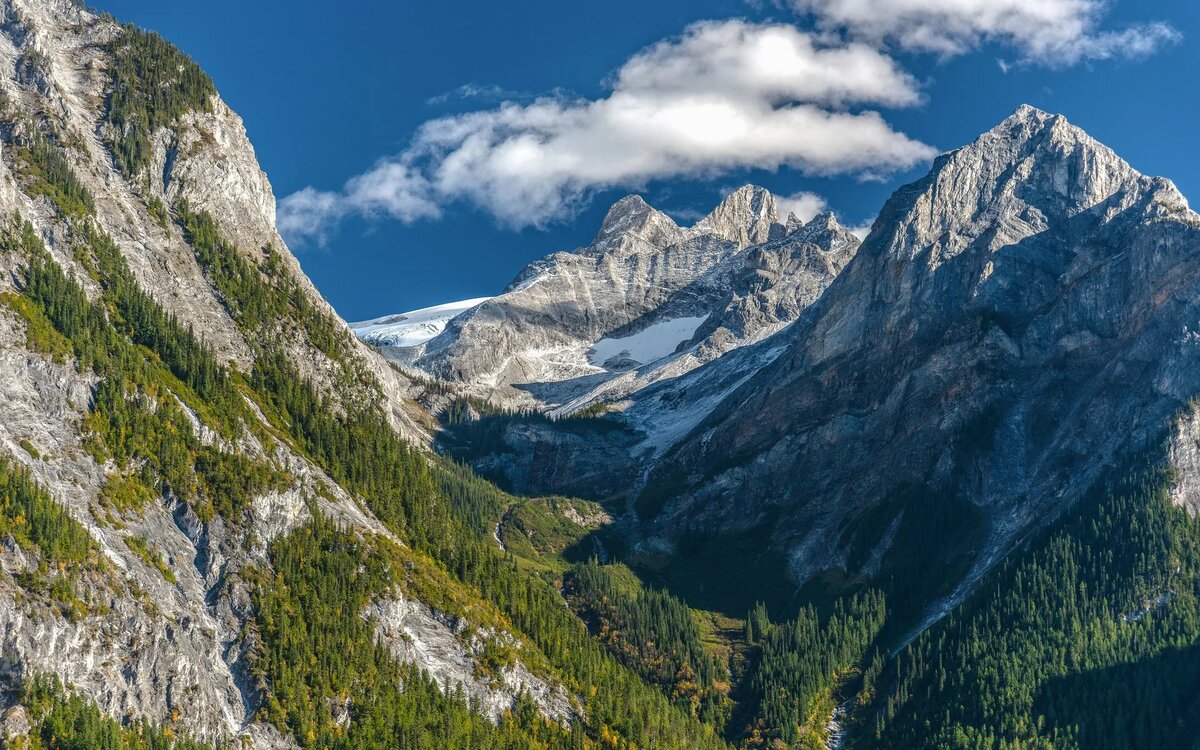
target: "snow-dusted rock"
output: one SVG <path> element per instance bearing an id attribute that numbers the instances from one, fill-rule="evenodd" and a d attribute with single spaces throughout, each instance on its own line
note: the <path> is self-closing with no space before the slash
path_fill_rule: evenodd
<path id="1" fill-rule="evenodd" d="M 350 324 L 351 329 L 359 339 L 378 347 L 395 348 L 408 348 L 418 346 L 439 335 L 453 318 L 491 299 L 484 297 L 468 299 Z"/>
<path id="2" fill-rule="evenodd" d="M 737 347 L 753 343 L 782 329 L 819 295 L 857 249 L 858 240 L 840 227 L 830 213 L 804 225 L 792 216 L 788 225 L 779 223 L 775 198 L 763 188 L 748 185 L 731 193 L 712 213 L 686 229 L 633 195 L 614 203 L 593 243 L 574 252 L 552 254 L 526 267 L 501 295 L 458 308 L 454 304 L 355 325 L 356 333 L 399 363 L 460 384 L 468 391 L 505 404 L 533 405 L 556 414 L 568 413 L 599 401 L 617 402 L 664 378 L 676 377 Z M 441 326 L 436 336 L 413 335 L 411 325 L 425 332 Z M 456 313 L 443 323 L 442 314 Z"/>

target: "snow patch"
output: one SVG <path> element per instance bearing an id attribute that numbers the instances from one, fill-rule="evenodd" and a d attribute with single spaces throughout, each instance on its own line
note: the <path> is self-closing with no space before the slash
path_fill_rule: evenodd
<path id="1" fill-rule="evenodd" d="M 487 301 L 492 297 L 483 297 L 458 301 L 350 324 L 350 328 L 359 339 L 371 344 L 395 347 L 412 347 L 426 342 L 440 334 L 454 317 Z"/>
<path id="2" fill-rule="evenodd" d="M 695 332 L 709 316 L 685 317 L 656 323 L 637 333 L 621 338 L 604 338 L 594 343 L 588 353 L 588 360 L 597 367 L 615 358 L 626 359 L 641 364 L 648 364 L 674 353 L 680 344 L 692 338 Z"/>

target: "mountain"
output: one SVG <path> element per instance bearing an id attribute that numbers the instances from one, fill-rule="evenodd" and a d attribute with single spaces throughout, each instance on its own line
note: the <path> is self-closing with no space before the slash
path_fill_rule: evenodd
<path id="1" fill-rule="evenodd" d="M 747 746 L 804 746 L 805 737 L 842 737 L 847 746 L 869 748 L 1051 747 L 1193 747 L 1200 720 L 1194 698 L 1200 655 L 1200 527 L 1196 523 L 1200 370 L 1194 327 L 1200 315 L 1200 218 L 1168 179 L 1144 176 L 1063 117 L 1024 107 L 970 144 L 938 157 L 928 175 L 892 195 L 865 240 L 777 333 L 734 347 L 678 375 L 613 394 L 605 413 L 558 417 L 482 413 L 450 426 L 449 448 L 486 474 L 525 494 L 568 493 L 602 500 L 617 520 L 593 547 L 699 608 L 733 616 L 746 611 L 747 642 L 759 643 Z M 813 685 L 820 661 L 856 665 L 860 676 Z M 670 321 L 689 308 L 664 302 L 655 314 Z M 795 620 L 773 625 L 765 612 L 799 612 Z M 788 239 L 768 237 L 760 252 Z M 713 289 L 735 288 L 726 276 Z"/>
<path id="2" fill-rule="evenodd" d="M 355 748 L 756 750 L 760 748 L 1193 748 L 1200 733 L 1200 426 L 1195 340 L 1200 220 L 1167 179 L 1144 177 L 1064 119 L 1026 107 L 892 196 L 862 245 L 830 216 L 780 222 L 773 198 L 759 187 L 739 189 L 695 227 L 682 228 L 635 197 L 617 203 L 592 246 L 535 262 L 498 298 L 372 322 L 358 331 L 405 342 L 443 331 L 414 347 L 382 347 L 401 367 L 358 340 L 314 289 L 274 228 L 274 198 L 238 119 L 200 68 L 164 40 L 64 0 L 7 0 L 0 9 L 0 745 L 36 749 Z M 523 491 L 509 495 L 456 458 Z"/>
<path id="3" fill-rule="evenodd" d="M 526 267 L 500 296 L 483 301 L 449 320 L 444 330 L 426 341 L 397 342 L 388 329 L 365 323 L 355 327 L 359 335 L 401 365 L 462 386 L 465 391 L 507 405 L 534 405 L 553 414 L 568 414 L 597 403 L 618 401 L 660 380 L 676 377 L 737 347 L 757 342 L 787 325 L 816 298 L 856 251 L 859 241 L 826 212 L 803 225 L 794 215 L 780 224 L 775 198 L 763 188 L 748 185 L 732 192 L 709 216 L 684 229 L 634 195 L 619 200 L 609 211 L 599 233 L 590 245 L 570 253 L 555 253 Z"/>
<path id="4" fill-rule="evenodd" d="M 1025 107 L 970 145 L 939 158 L 928 176 L 893 195 L 855 259 L 793 327 L 785 332 L 787 351 L 740 388 L 662 459 L 643 501 L 642 514 L 664 527 L 746 527 L 774 506 L 788 509 L 772 537 L 786 548 L 792 573 L 800 581 L 826 569 L 861 575 L 884 561 L 912 503 L 933 503 L 979 516 L 956 543 L 965 560 L 964 582 L 947 593 L 951 605 L 1022 537 L 1071 506 L 1112 466 L 1159 444 L 1200 384 L 1189 331 L 1197 314 L 1198 218 L 1169 180 L 1143 176 L 1065 119 Z M 805 476 L 802 496 L 782 479 Z"/>
<path id="5" fill-rule="evenodd" d="M 741 347 L 633 395 L 618 392 L 605 429 L 579 436 L 586 424 L 510 422 L 475 465 L 524 492 L 561 491 L 627 499 L 639 518 L 636 535 L 642 548 L 668 549 L 697 534 L 718 537 L 751 533 L 777 549 L 795 583 L 834 575 L 862 581 L 901 564 L 921 535 L 919 524 L 949 524 L 954 533 L 924 561 L 909 559 L 904 565 L 936 565 L 948 571 L 922 595 L 922 617 L 930 623 L 964 598 L 978 580 L 1019 543 L 1070 508 L 1114 467 L 1173 438 L 1176 470 L 1188 476 L 1190 417 L 1177 422 L 1199 386 L 1191 342 L 1198 301 L 1197 216 L 1169 180 L 1143 176 L 1067 120 L 1025 106 L 972 144 L 939 157 L 928 176 L 899 190 L 885 205 L 869 237 L 826 287 L 793 297 L 812 303 L 792 316 L 796 322 L 753 346 Z M 1179 503 L 1194 506 L 1193 490 L 1185 480 L 1175 492 Z M 800 234 L 757 247 L 761 253 Z M 646 478 L 638 484 L 620 480 L 632 474 Z"/>
<path id="6" fill-rule="evenodd" d="M 535 737 L 566 747 L 573 730 L 598 737 L 603 716 L 610 736 L 651 747 L 650 733 L 673 738 L 666 747 L 724 747 L 724 741 L 593 642 L 551 583 L 507 564 L 481 519 L 500 516 L 513 499 L 428 451 L 434 420 L 413 400 L 422 390 L 357 339 L 307 279 L 275 228 L 275 200 L 242 125 L 197 65 L 162 39 L 66 0 L 8 0 L 0 6 L 0 332 L 0 743 L 7 747 L 384 747 L 384 742 L 441 747 L 515 747 Z M 589 513 L 555 518 L 560 533 L 584 533 Z M 622 703 L 600 712 L 592 684 L 610 685 Z"/>

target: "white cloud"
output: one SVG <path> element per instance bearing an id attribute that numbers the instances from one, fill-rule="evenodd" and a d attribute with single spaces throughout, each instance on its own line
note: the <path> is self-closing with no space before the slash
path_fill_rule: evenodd
<path id="1" fill-rule="evenodd" d="M 401 161 L 382 161 L 373 169 L 348 181 L 341 192 L 326 192 L 307 187 L 280 200 L 277 212 L 278 231 L 290 241 L 324 243 L 330 229 L 340 221 L 351 214 L 369 217 L 385 216 L 408 223 L 421 219 L 439 218 L 441 211 L 424 176 Z"/>
<path id="2" fill-rule="evenodd" d="M 790 213 L 794 213 L 802 222 L 807 223 L 818 214 L 828 210 L 828 203 L 825 198 L 815 193 L 805 191 L 801 191 L 788 196 L 777 196 L 776 200 L 779 216 L 784 220 Z"/>
<path id="3" fill-rule="evenodd" d="M 872 178 L 913 166 L 934 156 L 935 150 L 894 130 L 879 113 L 863 107 L 905 107 L 922 101 L 917 82 L 885 54 L 857 41 L 829 43 L 787 24 L 762 25 L 733 20 L 693 24 L 679 38 L 658 42 L 629 59 L 614 75 L 609 95 L 593 100 L 550 95 L 527 103 L 507 102 L 493 109 L 437 119 L 422 125 L 407 151 L 352 180 L 338 193 L 304 190 L 282 202 L 280 216 L 292 239 L 319 238 L 331 223 L 351 214 L 384 214 L 406 221 L 435 216 L 445 203 L 464 199 L 492 213 L 502 223 L 511 227 L 538 226 L 569 217 L 593 192 L 613 187 L 637 188 L 655 179 L 714 176 L 727 171 L 788 167 L 813 175 L 851 174 Z"/>
<path id="4" fill-rule="evenodd" d="M 862 222 L 862 223 L 846 227 L 847 231 L 859 238 L 860 240 L 864 240 L 870 232 L 876 218 L 872 218 Z"/>
<path id="5" fill-rule="evenodd" d="M 808 191 L 802 191 L 786 196 L 776 196 L 778 215 L 785 220 L 789 213 L 794 213 L 803 223 L 807 223 L 819 214 L 830 211 L 828 201 L 821 195 Z M 846 230 L 860 239 L 865 239 L 874 222 L 874 217 L 859 224 L 845 226 Z"/>
<path id="6" fill-rule="evenodd" d="M 426 99 L 426 104 L 432 106 L 444 105 L 449 102 L 463 100 L 474 100 L 488 102 L 498 102 L 504 100 L 517 100 L 534 98 L 527 93 L 503 88 L 497 85 L 484 85 L 473 83 L 468 83 L 451 90 Z"/>
<path id="7" fill-rule="evenodd" d="M 798 13 L 812 13 L 821 29 L 846 32 L 853 38 L 875 44 L 894 43 L 907 50 L 951 56 L 964 53 L 987 41 L 1016 47 L 1023 61 L 1053 66 L 1067 66 L 1090 60 L 1142 57 L 1179 38 L 1178 32 L 1165 23 L 1146 23 L 1118 30 L 1102 30 L 1099 25 L 1109 4 L 1106 0 L 787 0 Z"/>

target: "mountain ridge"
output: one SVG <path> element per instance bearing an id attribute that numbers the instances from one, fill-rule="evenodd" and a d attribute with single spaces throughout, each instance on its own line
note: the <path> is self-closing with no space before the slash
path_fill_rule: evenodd
<path id="1" fill-rule="evenodd" d="M 208 743 L 239 742 L 262 748 L 293 748 L 306 737 L 279 711 L 287 684 L 272 669 L 261 574 L 280 562 L 281 548 L 326 520 L 363 546 L 409 555 L 402 580 L 386 569 L 363 622 L 382 620 L 393 647 L 375 661 L 414 668 L 413 697 L 458 684 L 495 723 L 527 691 L 539 696 L 535 709 L 567 722 L 576 710 L 555 673 L 506 616 L 468 589 L 412 592 L 415 583 L 438 578 L 441 563 L 403 550 L 395 525 L 412 509 L 380 506 L 378 494 L 335 453 L 349 445 L 391 471 L 409 497 L 427 469 L 431 419 L 413 399 L 417 387 L 356 338 L 307 278 L 275 229 L 274 198 L 240 121 L 194 64 L 163 40 L 63 0 L 6 0 L 0 30 L 0 92 L 0 205 L 6 217 L 0 232 L 0 368 L 7 374 L 0 405 L 0 442 L 8 491 L 0 510 L 0 705 L 6 709 L 3 742 L 17 741 L 24 693 L 50 677 L 106 713 Z M 484 649 L 524 653 L 485 677 L 479 667 Z M 52 513 L 75 547 L 68 548 L 38 520 Z M 479 635 L 463 631 L 471 619 L 488 623 Z"/>
<path id="2" fill-rule="evenodd" d="M 569 253 L 554 253 L 534 262 L 516 276 L 503 293 L 450 320 L 442 332 L 427 341 L 400 348 L 383 343 L 383 353 L 398 364 L 430 376 L 450 380 L 468 392 L 511 406 L 533 406 L 557 415 L 584 408 L 602 398 L 620 398 L 662 378 L 676 376 L 728 351 L 772 334 L 795 318 L 853 253 L 859 241 L 840 226 L 831 213 L 822 213 L 812 227 L 791 216 L 788 224 L 780 224 L 775 197 L 761 187 L 746 185 L 730 193 L 710 214 L 685 229 L 634 194 L 614 202 L 592 244 Z M 588 353 L 649 329 L 663 330 L 674 321 L 703 320 L 703 324 L 667 347 L 676 351 L 661 361 L 614 360 L 608 367 Z"/>
<path id="3" fill-rule="evenodd" d="M 357 339 L 314 289 L 273 227 L 273 197 L 241 124 L 197 65 L 161 39 L 61 0 L 3 0 L 0 4 L 0 611 L 0 744 L 22 747 L 202 748 L 648 748 L 688 750 L 806 746 L 873 748 L 1181 746 L 1198 736 L 1195 697 L 1200 667 L 1200 366 L 1200 219 L 1168 180 L 1144 177 L 1064 119 L 1025 107 L 891 197 L 863 244 L 828 214 L 780 221 L 777 201 L 762 188 L 742 187 L 689 229 L 632 196 L 617 202 L 591 246 L 533 263 L 501 298 L 357 327 L 357 333 L 431 339 L 409 359 L 453 379 L 403 373 Z M 503 492 L 454 458 L 506 479 L 522 496 Z M 476 394 L 539 406 L 535 412 L 498 408 Z"/>

